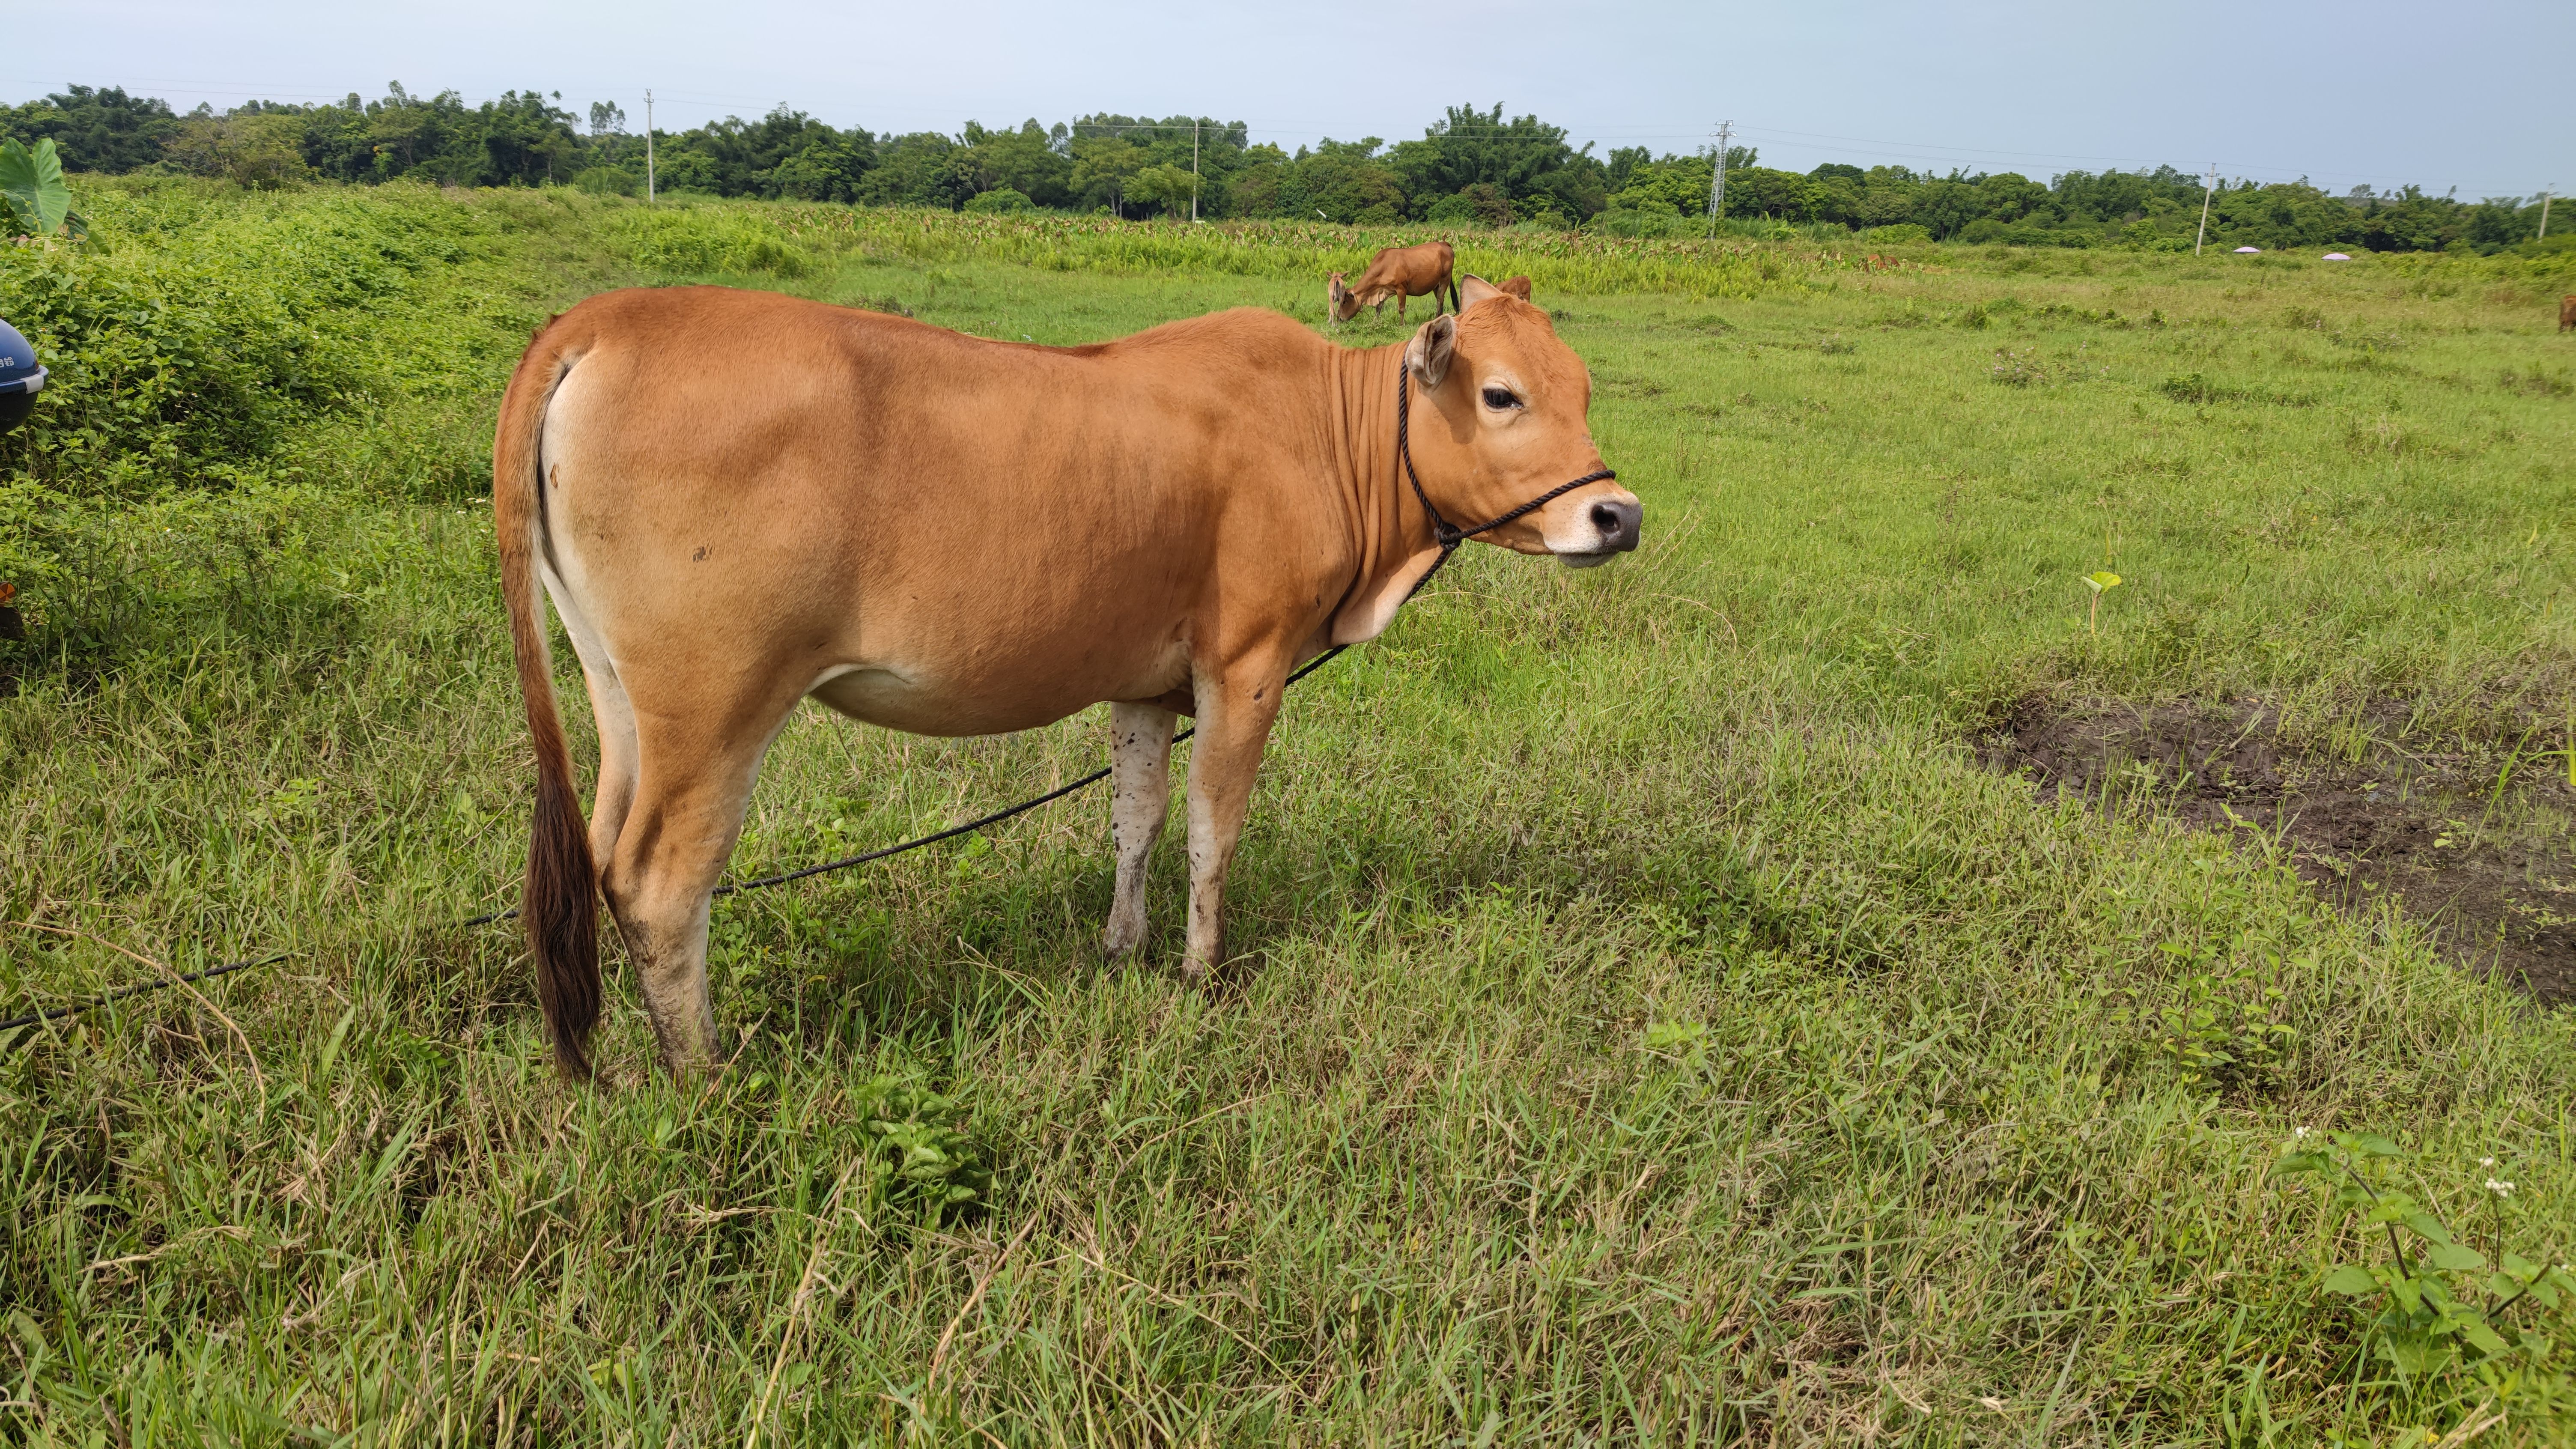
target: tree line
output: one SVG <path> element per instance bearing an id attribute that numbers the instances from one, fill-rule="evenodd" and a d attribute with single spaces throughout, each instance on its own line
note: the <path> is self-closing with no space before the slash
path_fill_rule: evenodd
<path id="1" fill-rule="evenodd" d="M 1331 141 L 1294 149 L 1251 141 L 1243 121 L 1096 113 L 1049 125 L 901 133 L 836 128 L 790 107 L 653 136 L 654 185 L 665 195 L 775 198 L 988 211 L 1059 210 L 1124 216 L 1293 217 L 1348 223 L 1581 226 L 1628 235 L 1681 235 L 1706 227 L 1715 156 L 1617 148 L 1600 157 L 1532 114 L 1507 119 L 1500 104 L 1451 106 L 1416 139 Z M 408 179 L 472 186 L 562 185 L 632 196 L 646 189 L 646 143 L 616 102 L 596 102 L 577 115 L 554 93 L 516 91 L 470 106 L 454 91 L 415 96 L 397 82 L 380 99 L 176 110 L 163 100 L 81 85 L 0 111 L 0 139 L 53 137 L 70 169 L 108 173 L 155 171 L 225 177 L 250 187 Z M 1765 167 L 1750 147 L 1728 153 L 1723 212 L 1729 231 L 1836 227 L 1888 243 L 1912 239 L 2060 246 L 2189 246 L 2204 203 L 2202 178 L 2176 170 L 2068 172 L 2042 182 L 2024 176 L 1827 163 L 1804 173 Z M 2226 246 L 2345 246 L 2388 251 L 2533 249 L 2541 213 L 2536 197 L 2462 201 L 2412 187 L 2331 195 L 2309 184 L 2225 181 L 2208 197 L 2210 238 Z"/>

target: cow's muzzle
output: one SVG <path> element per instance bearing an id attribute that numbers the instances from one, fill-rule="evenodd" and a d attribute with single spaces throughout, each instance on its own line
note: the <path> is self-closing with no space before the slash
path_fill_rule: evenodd
<path id="1" fill-rule="evenodd" d="M 1565 547 L 1550 538 L 1551 552 L 1568 567 L 1583 568 L 1595 567 L 1637 547 L 1642 529 L 1642 504 L 1632 497 L 1596 499 L 1582 510 L 1575 530 L 1590 536 L 1568 539 Z"/>

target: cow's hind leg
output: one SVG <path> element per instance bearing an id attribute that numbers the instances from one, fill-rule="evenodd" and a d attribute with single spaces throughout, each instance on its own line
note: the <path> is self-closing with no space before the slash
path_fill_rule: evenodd
<path id="1" fill-rule="evenodd" d="M 665 1066 L 677 1076 L 708 1064 L 715 1050 L 715 1031 L 705 965 L 712 892 L 736 843 L 760 760 L 795 699 L 755 687 L 727 702 L 722 685 L 692 681 L 649 692 L 639 717 L 636 787 L 610 855 L 601 863 L 604 893 L 636 972 Z"/>
<path id="2" fill-rule="evenodd" d="M 1112 706 L 1111 723 L 1113 766 L 1112 840 L 1116 859 L 1115 892 L 1104 937 L 1105 950 L 1114 958 L 1136 950 L 1146 933 L 1145 885 L 1150 855 L 1166 823 L 1170 792 L 1169 761 L 1176 714 L 1153 703 L 1119 703 Z"/>
<path id="3" fill-rule="evenodd" d="M 637 727 L 632 703 L 613 671 L 604 664 L 596 667 L 584 659 L 584 680 L 593 709 L 599 748 L 599 766 L 589 827 L 592 861 L 601 868 L 611 860 L 636 792 L 638 757 Z"/>

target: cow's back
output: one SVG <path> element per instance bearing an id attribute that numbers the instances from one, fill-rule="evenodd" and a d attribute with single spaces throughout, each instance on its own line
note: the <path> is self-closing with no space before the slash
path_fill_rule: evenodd
<path id="1" fill-rule="evenodd" d="M 1437 285 L 1446 285 L 1454 270 L 1454 250 L 1448 242 L 1435 241 L 1410 246 L 1385 248 L 1376 253 L 1356 290 L 1364 292 L 1401 287 L 1408 295 L 1422 295 Z"/>

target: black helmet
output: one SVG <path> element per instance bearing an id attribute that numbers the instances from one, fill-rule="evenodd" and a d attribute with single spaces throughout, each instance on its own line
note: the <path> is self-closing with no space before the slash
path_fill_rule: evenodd
<path id="1" fill-rule="evenodd" d="M 30 413 L 47 377 L 47 370 L 37 364 L 33 347 L 21 334 L 4 322 L 0 322 L 0 434 L 13 429 Z"/>

